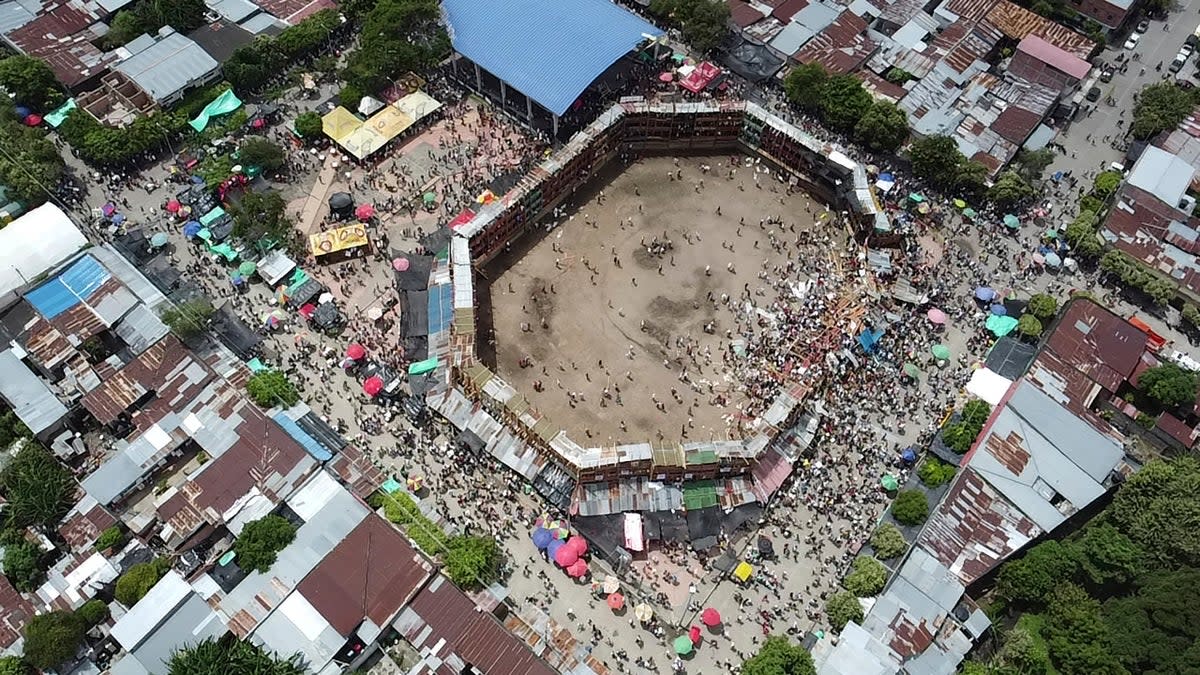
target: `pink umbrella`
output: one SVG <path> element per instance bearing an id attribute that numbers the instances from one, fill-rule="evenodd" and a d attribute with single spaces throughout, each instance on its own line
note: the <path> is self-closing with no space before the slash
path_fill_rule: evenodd
<path id="1" fill-rule="evenodd" d="M 43 120 L 42 116 L 35 114 L 30 114 L 24 121 L 26 125 L 31 127 L 35 127 L 41 124 Z"/>
<path id="2" fill-rule="evenodd" d="M 166 204 L 166 209 L 171 213 L 176 213 L 180 210 L 181 206 L 180 202 L 174 199 L 170 199 Z"/>
<path id="3" fill-rule="evenodd" d="M 672 72 L 662 72 L 659 76 L 660 82 L 668 83 L 672 81 L 674 77 Z"/>
<path id="4" fill-rule="evenodd" d="M 567 543 L 576 551 L 577 555 L 582 556 L 587 553 L 588 547 L 587 541 L 582 536 L 574 536 L 569 539 Z"/>
<path id="5" fill-rule="evenodd" d="M 579 560 L 578 554 L 573 547 L 564 544 L 556 551 L 554 556 L 556 563 L 565 568 L 575 563 Z"/>
<path id="6" fill-rule="evenodd" d="M 624 607 L 625 603 L 625 598 L 620 592 L 609 594 L 606 600 L 609 607 L 615 611 L 618 611 Z"/>
<path id="7" fill-rule="evenodd" d="M 398 257 L 392 261 L 392 265 L 394 270 L 399 272 L 403 272 L 408 270 L 410 265 L 410 261 L 406 258 L 402 257 Z"/>
<path id="8" fill-rule="evenodd" d="M 1045 257 L 1039 253 L 1032 254 L 1032 261 L 1036 264 L 1040 265 L 1045 263 Z"/>
<path id="9" fill-rule="evenodd" d="M 378 395 L 383 390 L 384 384 L 381 378 L 377 376 L 372 376 L 364 380 L 363 389 L 366 394 L 373 397 Z"/>
<path id="10" fill-rule="evenodd" d="M 941 325 L 946 323 L 947 317 L 943 311 L 937 308 L 930 308 L 927 313 L 927 317 L 933 324 Z"/>
<path id="11" fill-rule="evenodd" d="M 374 207 L 370 204 L 364 204 L 357 206 L 355 213 L 356 217 L 360 220 L 367 220 L 373 217 L 375 213 Z"/>
<path id="12" fill-rule="evenodd" d="M 568 575 L 573 578 L 579 578 L 587 574 L 589 570 L 587 562 L 583 560 L 578 560 L 567 568 Z"/>
<path id="13" fill-rule="evenodd" d="M 692 625 L 689 630 L 689 638 L 693 644 L 698 644 L 701 640 L 701 631 L 699 627 Z"/>
<path id="14" fill-rule="evenodd" d="M 719 625 L 721 622 L 721 617 L 719 612 L 715 609 L 710 607 L 705 609 L 701 614 L 701 620 L 705 626 L 712 627 Z"/>
<path id="15" fill-rule="evenodd" d="M 355 343 L 349 345 L 346 352 L 347 357 L 354 360 L 361 360 L 366 354 L 366 349 L 360 344 Z"/>

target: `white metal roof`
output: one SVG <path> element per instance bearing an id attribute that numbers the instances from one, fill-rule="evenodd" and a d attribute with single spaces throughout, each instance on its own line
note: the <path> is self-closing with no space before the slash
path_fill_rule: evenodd
<path id="1" fill-rule="evenodd" d="M 219 64 L 195 42 L 185 36 L 171 30 L 160 34 L 158 40 L 113 67 L 127 76 L 157 101 L 166 100 L 191 84 L 203 79 L 219 68 Z"/>
<path id="2" fill-rule="evenodd" d="M 171 570 L 128 612 L 118 620 L 111 630 L 112 637 L 127 650 L 132 651 L 192 593 L 191 587 L 177 572 Z"/>
<path id="3" fill-rule="evenodd" d="M 34 279 L 69 259 L 81 249 L 88 245 L 87 239 L 66 214 L 55 205 L 47 203 L 16 219 L 0 230 L 0 297 L 21 289 Z"/>

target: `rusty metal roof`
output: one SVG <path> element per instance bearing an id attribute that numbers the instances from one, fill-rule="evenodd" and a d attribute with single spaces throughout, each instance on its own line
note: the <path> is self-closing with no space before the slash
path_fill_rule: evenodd
<path id="1" fill-rule="evenodd" d="M 432 567 L 391 524 L 372 513 L 353 530 L 304 578 L 297 589 L 340 635 L 349 636 L 365 618 L 382 628 L 411 599 L 432 573 Z"/>
<path id="2" fill-rule="evenodd" d="M 840 74 L 847 73 L 858 68 L 876 50 L 876 43 L 866 36 L 866 21 L 848 11 L 844 11 L 830 24 L 805 44 L 794 57 L 802 63 L 818 63 L 831 73 Z"/>
<path id="3" fill-rule="evenodd" d="M 137 401 L 148 395 L 154 396 L 135 413 L 134 421 L 137 427 L 143 428 L 152 424 L 164 414 L 181 406 L 216 376 L 173 336 L 166 336 L 82 398 L 82 405 L 102 424 L 111 423 Z"/>
<path id="4" fill-rule="evenodd" d="M 339 477 L 354 494 L 364 499 L 377 490 L 385 480 L 384 474 L 360 449 L 353 445 L 347 445 L 326 466 Z"/>
<path id="5" fill-rule="evenodd" d="M 101 532 L 117 523 L 116 519 L 97 501 L 91 497 L 85 495 L 72 509 L 64 519 L 58 530 L 63 539 L 68 542 L 73 550 L 91 550 L 93 544 Z"/>
<path id="6" fill-rule="evenodd" d="M 1147 334 L 1104 307 L 1088 299 L 1080 299 L 1070 303 L 1054 331 L 1047 339 L 1042 353 L 1050 352 L 1059 357 L 1067 366 L 1084 373 L 1092 380 L 1111 392 L 1116 392 L 1122 383 L 1131 376 L 1148 344 Z"/>
<path id="7" fill-rule="evenodd" d="M 1042 117 L 1036 113 L 1016 106 L 1008 106 L 992 123 L 991 128 L 1003 138 L 1017 145 L 1023 144 L 1029 136 L 1041 121 Z"/>
<path id="8" fill-rule="evenodd" d="M 0 647 L 6 648 L 14 644 L 21 635 L 25 625 L 35 614 L 34 607 L 13 587 L 5 576 L 0 575 Z"/>
<path id="9" fill-rule="evenodd" d="M 98 17 L 81 9 L 74 4 L 63 3 L 56 5 L 27 24 L 8 33 L 5 37 L 19 52 L 42 59 L 49 65 L 59 80 L 68 87 L 74 87 L 105 72 L 111 59 L 90 43 L 98 37 L 88 28 L 99 21 Z"/>
<path id="10" fill-rule="evenodd" d="M 1093 40 L 1064 26 L 1023 8 L 1008 0 L 1001 0 L 987 14 L 985 21 L 993 25 L 1010 38 L 1019 41 L 1031 34 L 1056 47 L 1085 61 L 1089 59 L 1097 44 Z"/>

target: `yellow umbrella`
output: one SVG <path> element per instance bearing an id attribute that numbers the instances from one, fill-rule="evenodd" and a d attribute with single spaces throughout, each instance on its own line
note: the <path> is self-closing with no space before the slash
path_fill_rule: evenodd
<path id="1" fill-rule="evenodd" d="M 615 593 L 619 588 L 619 580 L 615 577 L 607 574 L 603 581 L 603 591 L 607 594 Z"/>
<path id="2" fill-rule="evenodd" d="M 653 611 L 650 605 L 646 603 L 639 603 L 634 609 L 634 615 L 640 622 L 649 622 L 653 616 Z"/>
<path id="3" fill-rule="evenodd" d="M 754 570 L 751 565 L 744 561 L 740 561 L 733 571 L 733 576 L 740 581 L 744 582 L 748 580 Z"/>

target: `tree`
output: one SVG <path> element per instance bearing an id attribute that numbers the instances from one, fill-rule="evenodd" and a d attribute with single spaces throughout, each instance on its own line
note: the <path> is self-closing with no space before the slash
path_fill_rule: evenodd
<path id="1" fill-rule="evenodd" d="M 1102 172 L 1095 178 L 1092 193 L 1102 200 L 1106 200 L 1114 194 L 1124 178 L 1120 172 L 1110 170 Z"/>
<path id="2" fill-rule="evenodd" d="M 257 520 L 247 523 L 234 543 L 233 548 L 239 568 L 249 571 L 267 572 L 275 561 L 278 553 L 295 539 L 296 529 L 288 520 L 280 516 L 271 514 Z"/>
<path id="3" fill-rule="evenodd" d="M 810 112 L 819 112 L 823 88 L 830 77 L 819 63 L 797 65 L 789 72 L 784 81 L 784 90 L 791 102 L 801 108 Z"/>
<path id="4" fill-rule="evenodd" d="M 117 580 L 114 590 L 114 598 L 127 607 L 132 607 L 145 596 L 170 568 L 170 562 L 163 557 L 150 562 L 133 565 Z"/>
<path id="5" fill-rule="evenodd" d="M 1134 109 L 1133 120 L 1130 129 L 1136 140 L 1148 140 L 1163 131 L 1172 130 L 1190 113 L 1194 106 L 1192 96 L 1186 91 L 1178 87 L 1173 83 L 1160 83 L 1147 86 L 1141 91 Z"/>
<path id="6" fill-rule="evenodd" d="M 903 535 L 895 526 L 885 522 L 877 528 L 870 539 L 870 544 L 876 556 L 882 560 L 888 560 L 900 556 L 907 550 L 908 544 Z"/>
<path id="7" fill-rule="evenodd" d="M 321 116 L 312 110 L 299 115 L 295 120 L 294 127 L 297 134 L 302 138 L 306 140 L 311 140 L 320 138 L 323 134 L 323 125 Z"/>
<path id="8" fill-rule="evenodd" d="M 97 538 L 95 544 L 95 549 L 101 551 L 120 546 L 124 541 L 124 533 L 119 525 L 114 525 L 104 530 Z"/>
<path id="9" fill-rule="evenodd" d="M 1136 579 L 1136 594 L 1109 600 L 1103 605 L 1101 613 L 1110 637 L 1109 645 L 1112 653 L 1130 673 L 1195 673 L 1200 659 L 1200 571 L 1194 567 L 1171 571 L 1157 571 Z"/>
<path id="10" fill-rule="evenodd" d="M 386 86 L 394 76 L 411 71 L 419 71 L 437 64 L 450 53 L 450 40 L 441 21 L 441 9 L 437 0 L 377 0 L 363 18 L 359 47 L 350 54 L 340 76 L 358 90 L 360 99 L 363 92 L 374 92 Z M 358 99 L 354 99 L 353 106 L 358 106 Z M 344 89 L 342 100 L 348 98 Z"/>
<path id="11" fill-rule="evenodd" d="M 21 591 L 30 592 L 36 589 L 45 578 L 45 574 L 40 563 L 41 553 L 36 545 L 23 541 L 19 543 L 6 546 L 4 550 L 3 565 L 3 572 L 15 588 Z"/>
<path id="12" fill-rule="evenodd" d="M 255 645 L 229 636 L 221 639 L 209 638 L 197 644 L 175 651 L 167 662 L 167 675 L 221 675 L 239 673 L 258 675 L 303 675 L 307 670 L 302 664 L 299 654 L 283 659 Z"/>
<path id="13" fill-rule="evenodd" d="M 1007 170 L 999 174 L 993 185 L 988 190 L 988 198 L 1002 208 L 1007 209 L 1020 204 L 1037 194 L 1033 187 L 1021 174 L 1014 170 Z"/>
<path id="14" fill-rule="evenodd" d="M 44 670 L 54 667 L 74 658 L 83 639 L 86 629 L 84 623 L 75 613 L 61 610 L 35 615 L 25 627 L 23 652 L 26 661 L 36 668 Z"/>
<path id="15" fill-rule="evenodd" d="M 981 198 L 986 195 L 986 182 L 989 175 L 989 169 L 979 161 L 965 160 L 958 165 L 954 175 L 953 189 L 965 196 Z"/>
<path id="16" fill-rule="evenodd" d="M 823 120 L 828 126 L 841 131 L 852 132 L 859 121 L 863 119 L 872 107 L 872 98 L 863 88 L 860 80 L 851 75 L 833 75 L 826 81 L 821 91 L 820 113 Z"/>
<path id="17" fill-rule="evenodd" d="M 31 675 L 32 672 L 29 666 L 20 657 L 14 656 L 2 656 L 0 659 L 0 675 Z"/>
<path id="18" fill-rule="evenodd" d="M 1046 600 L 1045 625 L 1043 631 L 1054 667 L 1064 675 L 1117 675 L 1126 673 L 1109 650 L 1110 634 L 1100 615 L 1100 604 L 1081 588 L 1073 584 L 1065 583 L 1056 587 Z"/>
<path id="19" fill-rule="evenodd" d="M 1108 584 L 1124 584 L 1132 580 L 1139 572 L 1143 566 L 1143 551 L 1135 543 L 1109 523 L 1100 522 L 1089 525 L 1074 545 L 1081 569 L 1088 580 L 1099 587 Z"/>
<path id="20" fill-rule="evenodd" d="M 1033 547 L 1021 558 L 1007 561 L 1001 568 L 997 580 L 996 588 L 998 594 L 1008 600 L 1029 604 L 1036 604 L 1044 601 L 1051 591 L 1063 582 L 1072 579 L 1079 566 L 1078 556 L 1073 549 L 1054 540 L 1048 540 Z"/>
<path id="21" fill-rule="evenodd" d="M 204 14 L 205 6 L 202 0 L 142 0 L 116 14 L 105 37 L 105 44 L 110 50 L 121 46 L 144 33 L 154 33 L 164 26 L 172 26 L 178 33 L 185 34 L 204 24 Z"/>
<path id="22" fill-rule="evenodd" d="M 961 418 L 964 423 L 981 428 L 986 423 L 992 412 L 992 406 L 985 401 L 978 399 L 973 399 L 964 404 L 961 414 Z"/>
<path id="23" fill-rule="evenodd" d="M 951 450 L 960 455 L 967 453 L 980 432 L 981 427 L 964 421 L 950 424 L 942 429 L 942 441 Z"/>
<path id="24" fill-rule="evenodd" d="M 1168 362 L 1147 369 L 1138 377 L 1137 386 L 1150 397 L 1166 407 L 1172 408 L 1196 401 L 1197 385 L 1197 377 L 1195 372 L 1184 369 L 1173 363 Z"/>
<path id="25" fill-rule="evenodd" d="M 200 334 L 206 329 L 215 309 L 207 299 L 199 298 L 180 303 L 163 310 L 161 317 L 164 324 L 180 339 L 187 340 Z"/>
<path id="26" fill-rule="evenodd" d="M 1050 295 L 1041 293 L 1032 296 L 1028 303 L 1028 309 L 1034 316 L 1043 321 L 1047 321 L 1053 318 L 1057 314 L 1058 308 L 1058 304 L 1057 299 Z"/>
<path id="27" fill-rule="evenodd" d="M 950 482 L 954 477 L 956 470 L 954 466 L 930 455 L 922 464 L 918 471 L 918 475 L 922 483 L 930 488 L 935 488 Z"/>
<path id="28" fill-rule="evenodd" d="M 500 550 L 493 538 L 487 537 L 460 535 L 449 539 L 448 549 L 443 556 L 444 572 L 454 583 L 466 589 L 477 589 L 489 583 L 494 577 L 500 561 Z"/>
<path id="29" fill-rule="evenodd" d="M 18 439 L 29 439 L 32 434 L 12 409 L 6 407 L 0 402 L 0 447 L 0 451 L 9 449 Z"/>
<path id="30" fill-rule="evenodd" d="M 265 408 L 270 408 L 277 405 L 290 406 L 299 401 L 299 393 L 282 372 L 271 370 L 254 374 L 247 382 L 247 391 L 252 401 Z"/>
<path id="31" fill-rule="evenodd" d="M 868 597 L 876 595 L 882 590 L 887 581 L 888 571 L 884 565 L 874 558 L 869 556 L 859 556 L 853 561 L 850 572 L 843 580 L 842 584 L 844 588 L 859 597 Z"/>
<path id="32" fill-rule="evenodd" d="M 755 655 L 742 663 L 741 675 L 816 675 L 816 670 L 810 653 L 803 646 L 791 643 L 785 636 L 769 636 Z"/>
<path id="33" fill-rule="evenodd" d="M 250 166 L 258 166 L 268 171 L 274 171 L 286 165 L 286 154 L 282 147 L 262 137 L 251 137 L 244 142 L 239 150 L 239 161 Z"/>
<path id="34" fill-rule="evenodd" d="M 1065 237 L 1076 255 L 1091 258 L 1098 257 L 1103 251 L 1103 246 L 1097 238 L 1096 228 L 1099 221 L 1096 212 L 1084 210 L 1067 226 Z"/>
<path id="35" fill-rule="evenodd" d="M 1189 303 L 1183 305 L 1181 312 L 1182 319 L 1194 329 L 1200 326 L 1200 309 L 1195 305 Z M 0 443 L 0 447 L 3 447 L 3 443 Z"/>
<path id="36" fill-rule="evenodd" d="M 1019 317 L 1017 328 L 1018 332 L 1024 337 L 1031 339 L 1035 339 L 1039 337 L 1044 329 L 1042 322 L 1035 316 L 1031 314 L 1026 314 Z"/>
<path id="37" fill-rule="evenodd" d="M 893 518 L 901 524 L 913 526 L 923 523 L 929 514 L 929 506 L 925 494 L 919 490 L 913 489 L 900 491 L 894 503 L 892 511 Z"/>
<path id="38" fill-rule="evenodd" d="M 5 98 L 0 105 L 0 182 L 8 186 L 9 196 L 31 208 L 45 202 L 61 181 L 64 171 L 64 163 L 57 149 L 41 130 L 24 125 L 17 119 L 14 106 Z"/>
<path id="39" fill-rule="evenodd" d="M 110 615 L 108 606 L 101 599 L 92 599 L 85 603 L 76 610 L 77 614 L 89 628 L 103 623 Z"/>
<path id="40" fill-rule="evenodd" d="M 17 530 L 30 526 L 47 527 L 56 526 L 68 509 L 76 487 L 70 473 L 41 445 L 33 442 L 26 442 L 0 474 L 0 493 L 4 494 L 8 502 L 1 514 L 7 528 Z"/>
<path id="41" fill-rule="evenodd" d="M 728 32 L 728 24 L 730 13 L 728 5 L 717 0 L 652 0 L 649 9 L 650 13 L 679 26 L 685 41 L 700 52 L 707 52 L 719 45 Z"/>
<path id="42" fill-rule="evenodd" d="M 1049 658 L 1046 648 L 1025 627 L 1017 626 L 1007 634 L 998 656 L 1001 663 L 1023 675 L 1041 675 L 1049 671 Z"/>
<path id="43" fill-rule="evenodd" d="M 825 613 L 834 631 L 841 631 L 847 623 L 852 622 L 861 624 L 864 618 L 863 608 L 857 597 L 848 591 L 841 591 L 832 595 L 826 602 Z"/>
<path id="44" fill-rule="evenodd" d="M 905 112 L 892 103 L 883 101 L 875 101 L 855 126 L 855 136 L 872 149 L 880 152 L 893 153 L 904 143 L 908 136 L 908 122 Z"/>
<path id="45" fill-rule="evenodd" d="M 1200 462 L 1192 457 L 1180 457 L 1165 461 L 1152 461 L 1126 481 L 1105 513 L 1106 518 L 1144 552 L 1148 561 L 1159 567 L 1200 566 L 1200 500 L 1196 499 L 1197 487 L 1200 483 Z"/>
<path id="46" fill-rule="evenodd" d="M 0 85 L 7 89 L 17 103 L 27 105 L 44 112 L 55 109 L 65 101 L 66 97 L 51 68 L 41 59 L 24 55 L 14 55 L 0 60 Z"/>
<path id="47" fill-rule="evenodd" d="M 286 204 L 279 192 L 270 191 L 266 192 L 248 192 L 243 195 L 239 203 L 232 207 L 233 226 L 232 235 L 247 241 L 254 242 L 266 237 L 279 242 L 290 243 L 296 238 L 297 234 L 293 223 L 286 213 Z"/>
<path id="48" fill-rule="evenodd" d="M 910 144 L 909 155 L 915 175 L 941 187 L 952 187 L 957 180 L 959 168 L 966 160 L 958 148 L 954 140 L 947 136 L 937 135 L 917 139 Z"/>
<path id="49" fill-rule="evenodd" d="M 1019 150 L 1013 161 L 1017 171 L 1028 180 L 1036 180 L 1041 178 L 1047 168 L 1054 162 L 1055 152 L 1047 147 L 1039 150 Z"/>

